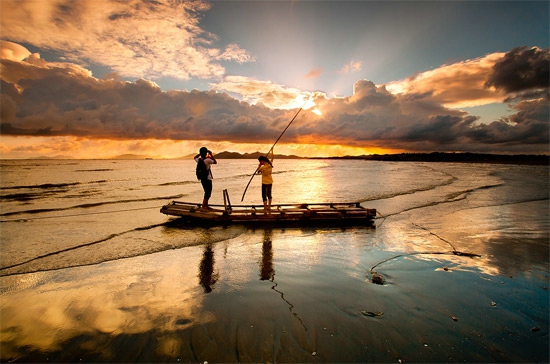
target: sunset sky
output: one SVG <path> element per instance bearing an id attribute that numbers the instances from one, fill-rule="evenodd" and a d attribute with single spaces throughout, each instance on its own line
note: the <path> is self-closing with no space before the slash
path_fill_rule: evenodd
<path id="1" fill-rule="evenodd" d="M 326 156 L 440 151 L 515 154 L 549 154 L 550 1 L 317 1 L 41 0 L 0 0 L 1 71 L 1 123 L 0 158 L 54 157 L 105 158 L 128 153 L 156 157 L 175 158 L 194 153 L 204 144 L 214 151 L 266 152 L 301 107 L 305 106 L 278 144 L 275 153 L 308 156 Z"/>

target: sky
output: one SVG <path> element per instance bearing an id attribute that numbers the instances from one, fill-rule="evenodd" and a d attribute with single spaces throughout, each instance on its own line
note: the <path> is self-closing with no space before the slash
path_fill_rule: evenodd
<path id="1" fill-rule="evenodd" d="M 315 157 L 412 152 L 466 152 L 512 154 L 549 154 L 550 1 L 267 1 L 137 0 L 0 0 L 0 123 L 0 158 L 72 157 L 77 158 L 106 158 L 127 154 L 161 158 L 176 158 L 195 153 L 204 145 L 214 152 L 266 153 L 292 120 L 275 149 L 275 153 Z"/>

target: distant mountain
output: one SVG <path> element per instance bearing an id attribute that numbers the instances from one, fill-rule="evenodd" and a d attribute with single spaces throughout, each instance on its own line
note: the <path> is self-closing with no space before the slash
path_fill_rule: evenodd
<path id="1" fill-rule="evenodd" d="M 266 154 L 259 152 L 240 154 L 242 153 L 224 151 L 214 155 L 216 158 L 225 159 L 257 159 L 261 156 Z M 294 155 L 287 155 L 275 154 L 274 158 L 281 159 L 299 159 L 304 158 Z"/>
<path id="2" fill-rule="evenodd" d="M 108 160 L 112 159 L 119 160 L 130 160 L 153 159 L 164 159 L 163 157 L 157 156 L 142 155 L 132 154 L 125 154 L 121 155 L 103 158 L 97 158 L 100 159 L 104 159 Z M 41 156 L 29 158 L 26 159 L 40 159 L 49 160 L 62 159 L 60 160 L 67 159 L 75 159 L 74 157 L 63 155 L 58 155 L 54 156 Z M 84 158 L 87 159 L 96 159 L 94 158 Z"/>
<path id="3" fill-rule="evenodd" d="M 42 156 L 30 158 L 26 158 L 29 159 L 74 159 L 74 157 L 62 155 L 57 155 L 52 157 Z"/>
<path id="4" fill-rule="evenodd" d="M 258 159 L 259 156 L 266 155 L 260 152 L 248 153 L 240 154 L 242 153 L 224 151 L 219 153 L 214 153 L 215 159 Z M 301 157 L 294 155 L 285 155 L 275 154 L 274 158 L 279 159 L 301 159 L 305 157 Z M 191 154 L 184 156 L 176 159 L 190 159 L 194 158 L 196 154 Z"/>
<path id="5" fill-rule="evenodd" d="M 121 155 L 115 156 L 105 159 L 111 159 L 126 160 L 130 160 L 157 159 L 165 159 L 164 157 L 158 156 L 143 155 L 133 154 L 125 154 Z"/>

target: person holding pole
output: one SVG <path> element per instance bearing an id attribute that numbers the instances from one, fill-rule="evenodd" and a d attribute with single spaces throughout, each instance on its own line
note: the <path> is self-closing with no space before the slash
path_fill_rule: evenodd
<path id="1" fill-rule="evenodd" d="M 272 201 L 272 187 L 273 183 L 272 172 L 273 165 L 272 163 L 274 155 L 272 150 L 272 156 L 271 161 L 265 156 L 261 156 L 258 158 L 259 162 L 259 166 L 257 170 L 257 173 L 262 175 L 262 188 L 261 190 L 262 194 L 262 198 L 264 206 L 264 212 L 270 213 Z"/>
<path id="2" fill-rule="evenodd" d="M 208 203 L 212 193 L 213 185 L 212 181 L 213 177 L 211 170 L 211 166 L 218 163 L 214 157 L 212 152 L 205 147 L 201 147 L 198 154 L 193 158 L 198 164 L 203 162 L 207 173 L 201 176 L 200 180 L 204 191 L 204 195 L 201 209 L 209 209 Z"/>
<path id="3" fill-rule="evenodd" d="M 273 152 L 275 146 L 281 138 L 286 131 L 290 126 L 296 118 L 300 112 L 309 100 L 298 110 L 298 111 L 277 139 L 269 151 L 266 155 L 268 155 Z M 250 179 L 243 192 L 243 194 L 241 198 L 241 203 L 244 199 L 245 195 L 252 180 L 257 173 L 258 175 L 258 169 L 256 169 L 256 171 L 251 175 Z M 273 158 L 273 153 L 272 155 L 272 160 Z"/>

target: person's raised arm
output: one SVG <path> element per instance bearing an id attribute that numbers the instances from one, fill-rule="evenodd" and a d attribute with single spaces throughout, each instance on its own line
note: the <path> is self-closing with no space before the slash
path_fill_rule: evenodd
<path id="1" fill-rule="evenodd" d="M 217 161 L 213 155 L 214 154 L 210 151 L 208 151 L 207 158 L 210 158 L 213 162 L 213 164 L 217 164 Z"/>

